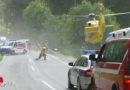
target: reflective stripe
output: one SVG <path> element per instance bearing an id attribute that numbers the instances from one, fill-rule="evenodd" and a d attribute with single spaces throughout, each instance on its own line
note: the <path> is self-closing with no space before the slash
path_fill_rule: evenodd
<path id="1" fill-rule="evenodd" d="M 124 78 L 130 78 L 130 76 L 125 75 Z"/>
<path id="2" fill-rule="evenodd" d="M 118 74 L 119 72 L 119 70 L 106 69 L 102 68 L 97 68 L 95 69 L 94 70 L 94 71 L 99 72 L 110 73 L 114 74 Z"/>
<path id="3" fill-rule="evenodd" d="M 118 74 L 120 70 L 122 64 L 120 63 L 119 67 L 117 68 L 119 69 L 113 70 L 113 69 L 101 68 L 96 68 L 95 70 L 95 68 L 92 70 L 99 72 L 110 73 L 114 74 Z"/>
<path id="4" fill-rule="evenodd" d="M 119 69 L 114 70 L 116 69 L 110 69 L 108 68 L 109 69 L 105 68 L 94 68 L 93 71 L 100 72 L 108 73 L 117 74 L 119 73 L 122 63 L 121 62 L 118 68 Z M 123 61 L 124 61 L 128 53 L 129 49 L 128 48 L 125 54 L 124 53 Z M 123 76 L 126 77 L 130 78 L 130 76 Z"/>

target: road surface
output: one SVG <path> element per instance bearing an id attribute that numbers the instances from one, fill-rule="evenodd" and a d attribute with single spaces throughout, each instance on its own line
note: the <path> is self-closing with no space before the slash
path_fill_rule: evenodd
<path id="1" fill-rule="evenodd" d="M 0 83 L 0 90 L 68 90 L 67 87 L 67 74 L 69 67 L 67 63 L 72 60 L 63 60 L 60 58 L 52 55 L 48 55 L 47 58 L 47 60 L 45 61 L 42 59 L 38 61 L 35 61 L 35 58 L 38 57 L 38 52 L 32 51 L 31 53 L 24 55 L 13 55 L 5 56 L 2 62 L 0 62 L 0 77 L 3 77 L 4 81 L 1 85 Z"/>

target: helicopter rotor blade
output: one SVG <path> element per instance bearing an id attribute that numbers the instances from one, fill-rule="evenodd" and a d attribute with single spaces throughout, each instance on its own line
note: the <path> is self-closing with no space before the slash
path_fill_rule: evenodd
<path id="1" fill-rule="evenodd" d="M 124 13 L 120 13 L 110 14 L 106 14 L 102 16 L 116 16 L 121 15 L 130 14 L 130 12 L 126 12 Z"/>
<path id="2" fill-rule="evenodd" d="M 86 15 L 62 15 L 64 16 L 60 15 L 54 15 L 50 17 L 54 17 L 65 18 L 88 18 L 90 16 Z"/>
<path id="3" fill-rule="evenodd" d="M 46 17 L 51 17 L 64 18 L 89 18 L 89 15 L 50 15 L 52 16 L 48 16 Z M 126 12 L 122 13 L 118 13 L 112 14 L 106 14 L 102 16 L 116 16 L 121 15 L 130 14 L 130 12 Z M 96 17 L 101 15 L 95 15 Z"/>

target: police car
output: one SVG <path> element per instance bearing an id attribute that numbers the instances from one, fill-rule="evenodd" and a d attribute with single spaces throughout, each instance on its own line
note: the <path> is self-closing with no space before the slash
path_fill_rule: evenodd
<path id="1" fill-rule="evenodd" d="M 27 53 L 28 49 L 27 41 L 25 40 L 7 40 L 3 46 L 1 46 L 0 51 L 2 54 L 23 54 Z"/>
<path id="2" fill-rule="evenodd" d="M 0 37 L 0 46 L 3 46 L 7 39 L 6 37 Z"/>
<path id="3" fill-rule="evenodd" d="M 0 47 L 0 53 L 3 54 L 12 54 L 14 51 L 12 49 L 16 41 L 14 40 L 6 40 L 4 44 Z"/>
<path id="4" fill-rule="evenodd" d="M 108 37 L 105 43 L 100 50 L 99 54 L 98 55 L 98 59 L 97 57 L 96 59 L 94 54 L 92 54 L 89 56 L 90 60 L 92 60 L 96 61 L 95 65 L 93 69 L 93 73 L 91 87 L 92 88 L 95 90 L 130 90 L 130 28 L 126 28 L 124 29 L 123 29 L 109 33 Z"/>
<path id="5" fill-rule="evenodd" d="M 77 90 L 88 89 L 91 82 L 91 77 L 94 64 L 94 61 L 90 61 L 89 58 L 89 54 L 91 53 L 95 54 L 97 51 L 84 50 L 83 53 L 86 55 L 81 55 L 74 63 L 72 62 L 69 63 L 69 66 L 73 66 L 69 69 L 68 74 L 68 87 L 69 89 L 73 89 L 75 85 L 77 88 Z"/>
<path id="6" fill-rule="evenodd" d="M 130 38 L 130 28 L 124 28 L 126 29 L 122 29 L 115 31 L 109 33 L 107 39 L 106 40 L 116 39 L 121 38 Z"/>

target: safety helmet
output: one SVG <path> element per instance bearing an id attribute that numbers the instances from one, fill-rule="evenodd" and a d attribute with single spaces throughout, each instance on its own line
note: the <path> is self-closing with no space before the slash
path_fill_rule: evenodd
<path id="1" fill-rule="evenodd" d="M 43 47 L 44 51 L 46 48 L 47 47 Z"/>

